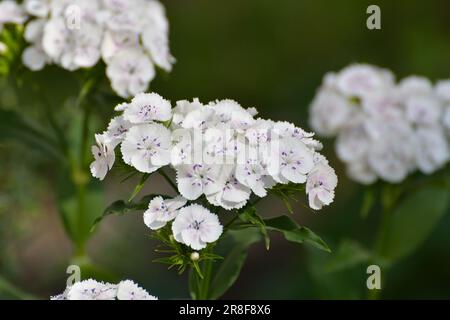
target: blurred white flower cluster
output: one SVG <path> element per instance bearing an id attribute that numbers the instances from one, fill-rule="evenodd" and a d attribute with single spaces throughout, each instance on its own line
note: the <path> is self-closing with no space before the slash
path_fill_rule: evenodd
<path id="1" fill-rule="evenodd" d="M 157 298 L 151 295 L 145 290 L 138 286 L 137 284 L 130 280 L 126 280 L 122 281 L 118 284 L 104 283 L 92 279 L 88 279 L 73 284 L 72 286 L 68 286 L 62 294 L 51 297 L 51 300 L 157 300 Z"/>
<path id="2" fill-rule="evenodd" d="M 26 23 L 24 36 L 30 46 L 25 49 L 22 58 L 24 64 L 33 71 L 41 70 L 46 64 L 54 63 L 68 70 L 93 67 L 102 59 L 107 66 L 106 73 L 115 92 L 122 97 L 129 97 L 146 90 L 150 82 L 155 76 L 155 65 L 169 72 L 175 60 L 170 54 L 168 42 L 169 27 L 163 6 L 157 0 L 26 0 L 19 5 L 13 1 L 8 0 L 0 3 L 0 25 L 4 23 Z"/>
<path id="3" fill-rule="evenodd" d="M 112 119 L 106 131 L 96 135 L 97 145 L 91 147 L 95 160 L 91 165 L 92 176 L 103 179 L 115 161 L 115 148 L 119 147 L 123 161 L 142 173 L 151 173 L 165 166 L 171 166 L 176 172 L 179 196 L 173 199 L 154 198 L 144 216 L 146 225 L 154 230 L 160 228 L 173 219 L 172 229 L 175 239 L 196 249 L 205 247 L 206 243 L 216 241 L 222 232 L 222 228 L 216 216 L 199 205 L 185 205 L 189 200 L 206 199 L 211 205 L 230 210 L 242 208 L 249 200 L 252 193 L 258 197 L 265 197 L 268 189 L 279 183 L 306 184 L 310 208 L 321 209 L 323 205 L 328 205 L 334 200 L 334 190 L 337 184 L 337 177 L 325 158 L 317 152 L 321 144 L 313 139 L 313 135 L 287 122 L 278 122 L 256 118 L 257 111 L 253 108 L 245 109 L 233 100 L 214 101 L 204 105 L 198 99 L 177 101 L 173 109 L 170 102 L 155 93 L 142 93 L 134 97 L 131 102 L 118 105 L 115 110 L 122 113 Z"/>
<path id="4" fill-rule="evenodd" d="M 327 74 L 311 105 L 310 112 L 310 124 L 318 134 L 328 137 L 337 137 L 336 150 L 338 157 L 346 163 L 349 176 L 356 181 L 365 184 L 371 184 L 379 179 L 392 183 L 399 183 L 411 173 L 418 170 L 425 174 L 430 174 L 443 167 L 450 160 L 450 80 L 440 81 L 434 86 L 426 77 L 410 76 L 396 83 L 393 74 L 387 70 L 364 64 L 353 64 L 336 73 Z"/>

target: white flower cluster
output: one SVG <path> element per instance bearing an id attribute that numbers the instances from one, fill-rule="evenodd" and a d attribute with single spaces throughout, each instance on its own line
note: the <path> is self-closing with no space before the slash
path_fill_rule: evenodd
<path id="1" fill-rule="evenodd" d="M 289 182 L 300 184 L 305 183 L 311 209 L 319 209 L 333 201 L 337 177 L 325 158 L 317 152 L 321 144 L 313 139 L 313 135 L 287 122 L 276 122 L 255 117 L 256 109 L 245 109 L 233 100 L 215 101 L 205 105 L 197 99 L 190 101 L 178 101 L 173 109 L 170 102 L 155 93 L 142 93 L 134 97 L 131 102 L 118 105 L 115 110 L 123 113 L 111 120 L 106 132 L 96 135 L 97 145 L 91 147 L 95 160 L 91 165 L 92 175 L 102 180 L 115 161 L 115 148 L 119 146 L 123 161 L 140 172 L 151 173 L 165 166 L 171 166 L 176 172 L 179 196 L 173 199 L 156 198 L 151 201 L 144 221 L 151 229 L 157 229 L 174 219 L 172 226 L 175 239 L 196 249 L 200 249 L 219 238 L 222 228 L 216 216 L 201 206 L 195 205 L 183 206 L 188 202 L 204 197 L 210 204 L 229 210 L 242 208 L 248 201 L 252 193 L 259 197 L 265 197 L 268 189 L 279 183 L 285 184 Z"/>
<path id="2" fill-rule="evenodd" d="M 353 64 L 337 73 L 327 74 L 311 105 L 310 122 L 313 129 L 320 135 L 337 138 L 336 151 L 339 158 L 346 163 L 349 176 L 356 181 L 365 184 L 370 184 L 379 179 L 392 183 L 402 182 L 410 173 L 419 170 L 425 174 L 430 174 L 446 165 L 450 158 L 450 142 L 448 134 L 450 133 L 450 80 L 440 81 L 434 86 L 428 79 L 416 76 L 410 76 L 396 83 L 393 74 L 387 70 L 364 64 Z"/>
<path id="3" fill-rule="evenodd" d="M 157 298 L 151 295 L 145 290 L 138 286 L 137 284 L 130 280 L 126 280 L 122 281 L 118 284 L 104 283 L 91 279 L 90 279 L 77 282 L 71 286 L 68 286 L 63 294 L 51 297 L 51 300 L 157 300 Z"/>
<path id="4" fill-rule="evenodd" d="M 54 63 L 68 70 L 75 70 L 81 68 L 89 68 L 95 65 L 102 59 L 107 66 L 107 75 L 115 92 L 122 97 L 129 97 L 146 90 L 150 82 L 155 76 L 155 65 L 169 72 L 175 60 L 170 53 L 168 43 L 168 34 L 169 28 L 163 5 L 155 0 L 25 0 L 20 6 L 12 1 L 3 1 L 0 5 L 0 26 L 3 20 L 8 19 L 7 22 L 22 23 L 27 19 L 25 13 L 29 16 L 24 35 L 26 40 L 30 45 L 24 52 L 22 58 L 24 64 L 33 71 L 40 70 L 47 64 Z"/>

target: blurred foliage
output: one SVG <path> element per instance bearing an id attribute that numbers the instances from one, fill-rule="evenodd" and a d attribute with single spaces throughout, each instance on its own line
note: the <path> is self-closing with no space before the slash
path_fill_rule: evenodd
<path id="1" fill-rule="evenodd" d="M 201 0 L 165 0 L 171 31 L 171 47 L 177 62 L 172 73 L 156 77 L 150 88 L 173 101 L 198 96 L 203 102 L 220 98 L 234 98 L 246 107 L 256 106 L 263 117 L 291 121 L 303 127 L 308 128 L 308 106 L 325 72 L 338 70 L 352 62 L 367 62 L 391 69 L 400 77 L 413 74 L 424 75 L 432 79 L 450 78 L 450 2 L 446 0 L 415 1 L 407 0 L 358 1 L 308 0 L 233 0 L 223 1 Z M 28 147 L 13 145 L 12 139 L 5 140 L 1 130 L 5 124 L 23 126 L 22 115 L 36 120 L 32 123 L 24 122 L 27 127 L 52 133 L 50 137 L 57 149 L 71 152 L 62 136 L 70 134 L 79 114 L 76 104 L 76 98 L 86 75 L 84 71 L 72 73 L 53 67 L 46 67 L 44 71 L 35 73 L 19 68 L 11 73 L 8 81 L 0 80 L 0 109 L 15 113 L 2 114 L 0 132 L 0 270 L 26 290 L 44 297 L 62 291 L 68 259 L 59 259 L 58 253 L 67 257 L 64 240 L 54 234 L 62 233 L 56 224 L 36 224 L 38 220 L 53 221 L 56 201 L 52 197 L 52 190 L 70 206 L 71 185 L 67 183 L 70 171 L 61 176 L 55 175 L 54 162 L 42 156 L 42 149 L 31 142 Z M 252 246 L 240 278 L 225 297 L 230 298 L 356 298 L 365 296 L 366 262 L 370 259 L 371 245 L 381 218 L 381 208 L 362 187 L 346 179 L 343 167 L 333 154 L 333 141 L 325 141 L 324 150 L 340 178 L 335 204 L 314 215 L 299 204 L 293 204 L 294 218 L 323 236 L 334 252 L 332 262 L 329 254 L 284 242 L 281 235 L 272 237 L 270 252 L 261 242 Z M 414 255 L 405 255 L 412 250 L 402 246 L 386 254 L 401 257 L 390 269 L 383 292 L 383 298 L 450 298 L 450 258 L 448 254 L 450 242 L 450 214 L 441 208 L 449 195 L 444 192 L 434 196 L 419 194 L 401 209 L 395 224 L 400 231 L 391 234 L 388 241 L 415 246 Z M 190 294 L 184 288 L 185 279 L 152 262 L 155 243 L 148 239 L 140 216 L 127 215 L 102 226 L 88 248 L 94 259 L 120 278 L 132 278 L 161 298 L 186 298 Z M 104 79 L 97 89 L 103 93 L 87 101 L 95 106 L 93 132 L 104 128 L 118 99 L 109 93 L 109 84 Z M 381 8 L 382 30 L 366 29 L 366 9 L 369 4 L 378 4 Z M 130 187 L 107 179 L 105 185 L 116 186 L 116 191 L 109 187 L 108 199 L 128 198 Z M 286 210 L 280 204 L 263 200 L 258 206 L 265 216 L 272 217 Z M 27 249 L 42 232 L 58 242 L 49 247 L 49 243 Z M 424 230 L 430 235 L 417 242 L 404 240 Z M 155 178 L 148 188 L 153 191 L 161 185 Z M 43 98 L 49 101 L 43 105 L 49 113 L 41 112 Z M 104 73 L 103 66 L 94 72 Z"/>

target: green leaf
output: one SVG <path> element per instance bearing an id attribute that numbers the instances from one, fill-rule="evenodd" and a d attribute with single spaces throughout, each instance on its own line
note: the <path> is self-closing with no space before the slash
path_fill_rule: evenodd
<path id="1" fill-rule="evenodd" d="M 346 239 L 342 241 L 334 255 L 332 255 L 331 259 L 326 263 L 325 268 L 325 272 L 330 272 L 328 273 L 337 272 L 346 269 L 348 269 L 366 262 L 371 258 L 371 252 L 355 241 Z"/>
<path id="2" fill-rule="evenodd" d="M 211 283 L 209 299 L 217 299 L 223 295 L 235 282 L 238 278 L 242 268 L 246 260 L 248 252 L 248 248 L 253 244 L 261 240 L 260 231 L 253 229 L 246 229 L 244 230 L 231 230 L 227 232 L 229 236 L 233 237 L 235 244 L 233 248 L 221 263 L 218 269 L 215 273 L 216 275 Z"/>
<path id="3" fill-rule="evenodd" d="M 18 142 L 24 144 L 28 147 L 43 152 L 47 155 L 49 154 L 59 158 L 61 155 L 56 147 L 57 144 L 55 140 L 35 124 L 30 121 L 25 119 L 15 111 L 7 110 L 0 110 L 0 142 L 8 142 L 6 141 Z"/>
<path id="4" fill-rule="evenodd" d="M 103 214 L 95 219 L 91 227 L 91 232 L 93 232 L 99 223 L 108 216 L 113 215 L 123 215 L 132 211 L 138 212 L 147 209 L 149 203 L 154 197 L 160 196 L 167 197 L 159 194 L 151 194 L 143 197 L 140 201 L 136 202 L 131 202 L 122 200 L 118 200 L 109 205 L 103 212 Z"/>
<path id="5" fill-rule="evenodd" d="M 257 214 L 257 211 L 255 207 L 251 207 L 243 211 L 239 216 L 242 221 L 253 224 L 259 228 L 262 235 L 263 235 L 265 242 L 266 249 L 269 250 L 270 246 L 270 238 L 267 231 L 265 223 L 262 217 Z"/>
<path id="6" fill-rule="evenodd" d="M 281 216 L 264 220 L 266 225 L 266 229 L 277 231 L 283 233 L 284 237 L 289 241 L 293 242 L 300 243 L 306 242 L 317 248 L 327 252 L 332 252 L 328 246 L 321 238 L 308 228 L 300 226 L 288 216 L 283 215 Z"/>
<path id="7" fill-rule="evenodd" d="M 392 213 L 390 219 L 385 237 L 381 247 L 381 257 L 391 261 L 395 261 L 412 253 L 424 242 L 447 209 L 450 197 L 450 193 L 444 188 L 432 186 L 420 190 L 412 194 L 409 194 Z"/>

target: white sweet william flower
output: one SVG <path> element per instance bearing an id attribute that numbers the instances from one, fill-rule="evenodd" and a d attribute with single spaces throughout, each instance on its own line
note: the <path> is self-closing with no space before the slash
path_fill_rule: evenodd
<path id="1" fill-rule="evenodd" d="M 172 115 L 171 110 L 171 105 L 169 101 L 163 98 L 159 95 L 155 93 L 140 93 L 134 97 L 129 105 L 124 112 L 124 118 L 132 123 L 144 123 L 156 121 L 166 121 L 170 120 Z"/>
<path id="2" fill-rule="evenodd" d="M 216 193 L 221 190 L 225 182 L 223 179 L 223 167 L 219 165 L 213 165 L 199 164 L 185 165 L 176 166 L 178 190 L 183 197 L 189 200 L 195 200 L 203 194 L 207 196 Z"/>
<path id="3" fill-rule="evenodd" d="M 100 60 L 100 45 L 102 38 L 102 29 L 97 25 L 88 21 L 84 21 L 79 28 L 71 29 L 67 27 L 65 18 L 61 17 L 57 17 L 48 21 L 44 29 L 43 44 L 43 49 L 50 57 L 64 68 L 71 71 L 81 68 L 88 68 L 93 66 Z"/>
<path id="4" fill-rule="evenodd" d="M 218 217 L 202 206 L 197 204 L 192 204 L 192 205 L 182 208 L 172 224 L 172 229 L 174 237 L 177 241 L 191 247 L 193 250 L 200 250 L 206 247 L 208 243 L 211 243 L 217 241 L 222 233 L 223 228 L 219 221 Z"/>
<path id="5" fill-rule="evenodd" d="M 125 137 L 126 134 L 132 125 L 131 122 L 128 121 L 124 119 L 123 115 L 112 118 L 108 126 L 106 133 L 107 137 L 112 141 L 118 143 L 122 142 Z"/>
<path id="6" fill-rule="evenodd" d="M 433 88 L 432 84 L 430 80 L 424 77 L 418 76 L 410 76 L 401 80 L 397 86 L 398 95 L 400 99 L 407 99 L 413 95 L 427 95 L 433 93 Z"/>
<path id="7" fill-rule="evenodd" d="M 158 298 L 149 294 L 148 292 L 132 281 L 130 280 L 124 280 L 119 283 L 117 287 L 117 300 L 158 300 Z"/>
<path id="8" fill-rule="evenodd" d="M 130 280 L 121 281 L 118 285 L 114 284 L 99 282 L 92 279 L 87 279 L 67 287 L 63 293 L 49 298 L 52 300 L 123 300 L 157 300 L 157 298 L 151 295 L 146 291 L 138 286 L 137 284 Z"/>
<path id="9" fill-rule="evenodd" d="M 187 100 L 183 100 L 177 101 L 175 106 L 172 110 L 173 116 L 172 121 L 172 125 L 181 126 L 182 123 L 186 115 L 195 110 L 202 109 L 203 105 L 199 100 L 198 98 L 194 98 L 191 102 Z"/>
<path id="10" fill-rule="evenodd" d="M 421 127 L 416 130 L 416 154 L 418 167 L 423 173 L 428 174 L 432 173 L 441 168 L 450 160 L 450 149 L 448 140 L 446 138 L 444 131 L 439 127 L 428 127 L 430 128 Z"/>
<path id="11" fill-rule="evenodd" d="M 313 156 L 313 152 L 303 143 L 291 137 L 282 138 L 279 144 L 279 150 L 273 150 L 274 154 L 269 160 L 269 164 L 267 169 L 269 174 L 272 176 L 275 181 L 282 183 L 286 183 L 290 181 L 296 183 L 304 183 L 306 180 L 306 175 L 310 172 L 314 165 Z"/>
<path id="12" fill-rule="evenodd" d="M 107 30 L 104 35 L 102 42 L 101 49 L 101 53 L 102 57 L 105 62 L 109 63 L 114 56 L 118 54 L 121 50 L 133 48 L 137 48 L 139 45 L 139 34 L 134 32 L 128 31 L 113 31 Z"/>
<path id="13" fill-rule="evenodd" d="M 159 229 L 165 226 L 167 222 L 168 222 L 174 219 L 178 213 L 178 210 L 186 204 L 187 200 L 180 196 L 178 196 L 172 199 L 163 199 L 160 195 L 151 200 L 149 204 L 148 208 L 144 213 L 144 222 L 146 226 L 153 230 Z"/>
<path id="14" fill-rule="evenodd" d="M 377 180 L 377 176 L 375 172 L 371 168 L 369 164 L 367 159 L 363 158 L 365 159 L 360 159 L 354 162 L 349 162 L 347 168 L 347 172 L 350 178 L 362 184 L 368 185 L 373 183 Z"/>
<path id="15" fill-rule="evenodd" d="M 323 147 L 321 143 L 317 140 L 313 139 L 314 133 L 306 131 L 300 128 L 293 125 L 292 123 L 280 121 L 274 124 L 273 131 L 281 138 L 285 137 L 289 137 L 297 139 L 303 143 L 308 147 L 313 150 L 319 150 Z"/>
<path id="16" fill-rule="evenodd" d="M 170 150 L 171 146 L 171 133 L 167 128 L 160 124 L 144 124 L 136 126 L 130 128 L 126 134 L 124 140 L 121 145 L 121 150 L 124 162 L 135 167 L 138 171 L 143 172 L 150 173 L 155 171 L 161 167 L 170 163 L 171 158 L 171 154 Z"/>
<path id="17" fill-rule="evenodd" d="M 23 9 L 19 4 L 14 1 L 10 0 L 5 0 L 0 2 L 0 31 L 2 28 L 4 23 L 5 24 L 10 23 L 17 24 L 21 24 L 25 22 L 27 18 L 27 16 Z"/>
<path id="18" fill-rule="evenodd" d="M 313 209 L 317 210 L 321 209 L 323 205 L 330 205 L 334 198 L 334 189 L 336 188 L 338 180 L 336 175 L 334 171 L 330 166 L 320 163 L 313 168 L 313 169 L 308 175 L 306 186 L 306 192 L 308 195 L 309 202 L 309 206 Z"/>
<path id="19" fill-rule="evenodd" d="M 312 128 L 318 133 L 324 136 L 332 136 L 338 133 L 348 121 L 354 111 L 354 106 L 350 104 L 349 100 L 345 97 L 332 90 L 321 90 L 315 97 L 310 107 L 311 113 L 310 123 Z"/>
<path id="20" fill-rule="evenodd" d="M 336 87 L 345 95 L 351 97 L 358 97 L 360 98 L 371 92 L 385 88 L 392 85 L 393 81 L 393 75 L 388 71 L 364 64 L 353 64 L 342 70 L 336 77 Z"/>
<path id="21" fill-rule="evenodd" d="M 440 121 L 442 112 L 442 106 L 441 102 L 435 95 L 429 94 L 428 95 L 414 94 L 409 97 L 406 101 L 406 114 L 409 121 L 414 124 L 431 126 L 436 124 Z"/>
<path id="22" fill-rule="evenodd" d="M 47 17 L 50 12 L 50 5 L 52 0 L 25 0 L 23 4 L 26 12 L 31 15 L 34 16 L 38 17 L 43 18 Z"/>
<path id="23" fill-rule="evenodd" d="M 450 103 L 450 80 L 441 80 L 437 82 L 435 87 L 435 91 L 439 98 L 448 103 Z"/>
<path id="24" fill-rule="evenodd" d="M 238 164 L 236 167 L 236 179 L 245 186 L 251 189 L 257 196 L 261 197 L 265 197 L 267 193 L 266 189 L 272 187 L 275 183 L 273 179 L 268 175 L 266 166 L 257 158 L 252 157 L 246 160 L 244 164 Z"/>
<path id="25" fill-rule="evenodd" d="M 247 202 L 250 198 L 251 190 L 250 188 L 240 183 L 236 178 L 234 171 L 234 167 L 230 166 L 230 167 L 224 170 L 227 177 L 223 186 L 218 192 L 207 197 L 208 201 L 214 205 L 223 207 L 224 209 L 229 210 L 242 208 Z"/>
<path id="26" fill-rule="evenodd" d="M 92 153 L 95 159 L 90 166 L 91 174 L 95 177 L 103 180 L 108 171 L 111 169 L 115 161 L 115 154 L 114 149 L 117 144 L 109 139 L 108 135 L 104 133 L 102 134 L 96 134 L 95 137 L 97 145 L 92 146 Z"/>
<path id="27" fill-rule="evenodd" d="M 117 292 L 117 286 L 112 284 L 99 282 L 91 279 L 77 282 L 71 287 L 67 294 L 67 299 L 70 300 L 115 300 Z"/>
<path id="28" fill-rule="evenodd" d="M 336 144 L 336 153 L 340 159 L 346 162 L 353 162 L 364 157 L 367 153 L 370 143 L 370 138 L 366 128 L 363 122 L 356 122 L 350 125 L 343 129 L 341 133 L 338 136 Z"/>
<path id="29" fill-rule="evenodd" d="M 111 85 L 118 95 L 125 98 L 138 94 L 146 90 L 151 80 L 154 78 L 155 74 L 154 66 L 148 56 L 140 49 L 134 48 L 121 50 L 117 55 L 113 56 L 107 66 L 107 75 L 111 82 Z"/>
<path id="30" fill-rule="evenodd" d="M 42 70 L 46 64 L 48 60 L 47 56 L 43 50 L 35 46 L 31 46 L 27 48 L 23 52 L 22 56 L 22 60 L 23 64 L 31 70 L 34 71 Z"/>
<path id="31" fill-rule="evenodd" d="M 171 71 L 172 66 L 175 62 L 175 58 L 170 53 L 168 41 L 168 24 L 165 15 L 164 7 L 158 2 L 154 1 L 145 2 L 146 6 L 144 9 L 147 13 L 142 35 L 142 40 L 143 46 L 147 49 L 156 65 L 157 65 L 167 71 Z"/>

